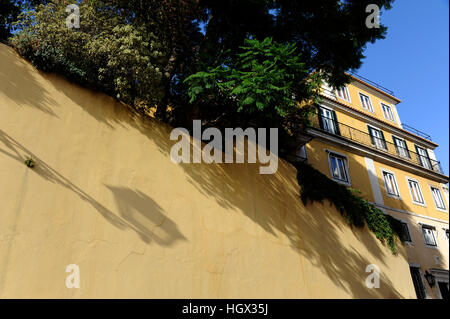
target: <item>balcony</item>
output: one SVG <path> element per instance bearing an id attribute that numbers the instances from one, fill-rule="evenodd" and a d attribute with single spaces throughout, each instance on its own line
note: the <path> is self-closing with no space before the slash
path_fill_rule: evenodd
<path id="1" fill-rule="evenodd" d="M 413 127 L 403 123 L 402 126 L 403 129 L 408 131 L 418 136 L 428 140 L 431 141 L 431 136 Z"/>
<path id="2" fill-rule="evenodd" d="M 395 157 L 399 159 L 422 167 L 426 169 L 442 174 L 444 174 L 440 162 L 423 155 L 420 155 L 408 149 L 387 141 L 383 138 L 376 137 L 365 132 L 336 121 L 332 118 L 330 118 L 316 114 L 312 119 L 312 127 L 328 134 L 338 136 L 359 144 L 369 147 L 378 151 Z"/>
<path id="3" fill-rule="evenodd" d="M 349 71 L 348 73 L 354 77 L 359 79 L 362 81 L 367 83 L 388 94 L 392 96 L 395 96 L 394 92 L 382 86 L 377 83 L 370 80 L 360 75 L 355 72 Z"/>

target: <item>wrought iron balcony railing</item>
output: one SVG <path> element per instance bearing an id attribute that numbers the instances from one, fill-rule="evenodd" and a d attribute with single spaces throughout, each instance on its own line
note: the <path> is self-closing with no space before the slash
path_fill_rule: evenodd
<path id="1" fill-rule="evenodd" d="M 383 138 L 377 137 L 363 131 L 357 129 L 336 121 L 336 120 L 316 114 L 312 119 L 312 127 L 332 135 L 336 135 L 379 151 L 396 157 L 402 160 L 421 166 L 426 169 L 434 171 L 439 173 L 444 174 L 440 162 L 429 158 L 428 156 L 421 155 L 408 149 L 387 141 Z"/>
<path id="2" fill-rule="evenodd" d="M 431 141 L 431 137 L 430 135 L 423 132 L 413 127 L 403 123 L 402 126 L 402 128 L 421 137 Z"/>
<path id="3" fill-rule="evenodd" d="M 370 84 L 380 90 L 392 96 L 394 96 L 394 92 L 382 86 L 377 83 L 370 80 L 362 76 L 355 72 L 349 71 L 348 73 L 357 78 L 365 82 Z"/>

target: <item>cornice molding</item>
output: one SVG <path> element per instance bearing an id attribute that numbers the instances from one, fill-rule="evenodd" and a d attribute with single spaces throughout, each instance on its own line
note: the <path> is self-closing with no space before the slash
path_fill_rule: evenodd
<path id="1" fill-rule="evenodd" d="M 340 136 L 335 135 L 331 135 L 321 131 L 315 128 L 311 128 L 307 131 L 313 136 L 326 141 L 332 142 L 338 145 L 348 147 L 363 154 L 364 156 L 368 155 L 373 158 L 380 159 L 385 162 L 395 167 L 400 167 L 398 168 L 404 169 L 421 176 L 435 181 L 441 183 L 448 183 L 449 177 L 443 174 L 433 171 L 426 170 L 422 167 L 414 164 L 407 161 L 364 145 L 347 139 Z"/>
<path id="2" fill-rule="evenodd" d="M 413 216 L 426 219 L 431 220 L 445 224 L 449 225 L 449 221 L 443 220 L 436 218 L 423 215 L 414 213 L 407 211 L 391 207 L 379 204 L 373 202 L 369 202 L 372 204 L 382 209 L 388 210 Z"/>
<path id="3" fill-rule="evenodd" d="M 363 120 L 366 122 L 383 128 L 387 131 L 392 132 L 396 135 L 403 138 L 410 140 L 422 147 L 434 149 L 440 145 L 430 141 L 417 136 L 412 133 L 388 123 L 369 115 L 362 112 L 356 110 L 338 101 L 335 101 L 324 95 L 322 95 L 323 99 L 319 104 L 324 104 L 324 106 L 329 106 L 338 108 L 344 111 L 353 115 L 359 119 Z"/>

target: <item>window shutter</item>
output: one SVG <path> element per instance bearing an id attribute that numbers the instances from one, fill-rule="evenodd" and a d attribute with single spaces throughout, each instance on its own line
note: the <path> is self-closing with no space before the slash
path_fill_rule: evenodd
<path id="1" fill-rule="evenodd" d="M 397 146 L 398 146 L 397 141 L 398 139 L 394 136 L 392 136 L 394 144 Z"/>
<path id="2" fill-rule="evenodd" d="M 419 147 L 416 145 L 415 144 L 416 151 L 418 158 L 419 163 L 422 163 L 422 157 L 425 157 L 425 159 L 428 163 L 430 168 L 431 167 L 432 167 L 430 158 L 429 157 L 427 149 L 423 148 L 420 149 L 423 149 L 425 152 L 425 156 L 422 156 L 419 151 Z"/>
<path id="3" fill-rule="evenodd" d="M 368 127 L 369 133 L 371 140 L 372 144 L 375 144 L 375 140 L 374 137 L 372 129 L 373 130 L 369 125 Z"/>
<path id="4" fill-rule="evenodd" d="M 405 141 L 404 139 L 405 143 L 404 142 L 407 154 L 408 157 L 411 158 L 410 154 L 406 140 Z"/>
<path id="5" fill-rule="evenodd" d="M 401 155 L 399 150 L 398 147 L 399 149 L 399 144 L 396 142 L 400 140 L 398 139 L 394 136 L 392 136 L 393 142 L 397 150 L 398 155 Z"/>
<path id="6" fill-rule="evenodd" d="M 318 115 L 319 125 L 322 130 L 324 129 L 323 122 L 323 120 L 321 108 L 320 106 L 317 106 L 317 111 Z"/>
<path id="7" fill-rule="evenodd" d="M 335 131 L 336 129 L 335 133 L 336 135 L 340 135 L 340 131 L 338 121 L 337 123 L 337 118 L 336 113 L 333 109 L 332 114 L 333 119 L 335 126 Z"/>
<path id="8" fill-rule="evenodd" d="M 382 141 L 384 148 L 387 149 L 387 145 L 385 139 L 383 131 L 379 130 L 380 134 L 381 132 Z"/>

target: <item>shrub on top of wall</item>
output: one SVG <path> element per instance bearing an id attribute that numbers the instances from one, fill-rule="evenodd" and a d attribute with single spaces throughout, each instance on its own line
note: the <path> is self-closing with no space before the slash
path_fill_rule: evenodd
<path id="1" fill-rule="evenodd" d="M 332 180 L 313 167 L 305 163 L 296 163 L 298 184 L 301 188 L 300 195 L 301 199 L 305 205 L 309 202 L 322 202 L 326 199 L 337 208 L 350 226 L 363 227 L 366 223 L 370 229 L 382 243 L 387 242 L 393 253 L 397 254 L 396 237 L 401 238 L 401 234 L 402 228 L 400 223 L 397 219 L 385 214 L 379 209 L 360 196 L 360 191 L 349 188 Z"/>

